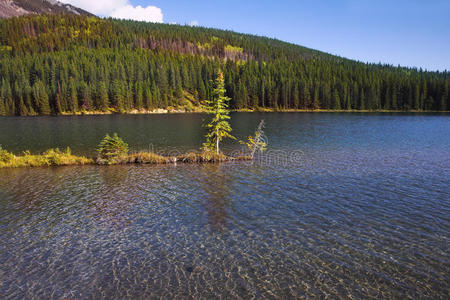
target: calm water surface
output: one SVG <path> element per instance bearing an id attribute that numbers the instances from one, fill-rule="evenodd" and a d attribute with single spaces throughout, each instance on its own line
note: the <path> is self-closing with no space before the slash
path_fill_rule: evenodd
<path id="1" fill-rule="evenodd" d="M 0 299 L 121 299 L 166 298 L 308 298 L 328 296 L 346 298 L 411 298 L 448 299 L 450 275 L 450 115 L 367 114 L 233 114 L 234 135 L 243 138 L 252 132 L 262 118 L 266 119 L 270 152 L 255 163 L 232 163 L 216 165 L 122 166 L 100 167 L 96 166 L 0 170 Z M 70 146 L 75 153 L 89 155 L 106 132 L 118 132 L 135 150 L 151 148 L 168 151 L 183 151 L 199 147 L 203 133 L 199 128 L 203 115 L 159 115 L 155 116 L 125 116 L 34 118 L 0 118 L 0 145 L 17 153 L 27 149 L 37 152 L 53 147 Z M 229 151 L 237 148 L 229 143 L 225 148 Z"/>

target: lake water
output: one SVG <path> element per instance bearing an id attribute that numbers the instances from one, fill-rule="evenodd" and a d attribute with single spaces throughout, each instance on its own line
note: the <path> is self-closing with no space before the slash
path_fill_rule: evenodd
<path id="1" fill-rule="evenodd" d="M 254 163 L 243 162 L 214 165 L 122 166 L 99 167 L 95 166 L 0 170 L 0 299 L 71 299 L 214 298 L 292 298 L 329 296 L 347 298 L 448 298 L 450 291 L 450 242 L 450 115 L 391 114 L 235 113 L 232 122 L 235 135 L 242 139 L 255 129 L 261 119 L 265 119 L 269 152 Z M 0 145 L 17 153 L 28 150 L 39 152 L 51 147 L 71 147 L 74 153 L 90 155 L 104 134 L 118 132 L 134 150 L 150 149 L 168 152 L 183 151 L 200 147 L 203 132 L 199 128 L 204 115 L 180 115 L 14 118 L 0 118 Z M 224 149 L 231 151 L 240 149 L 229 142 Z"/>

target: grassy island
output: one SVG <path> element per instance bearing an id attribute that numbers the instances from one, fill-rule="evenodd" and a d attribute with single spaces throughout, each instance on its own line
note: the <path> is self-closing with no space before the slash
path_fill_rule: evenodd
<path id="1" fill-rule="evenodd" d="M 115 157 L 110 160 L 105 160 L 98 158 L 90 158 L 83 156 L 77 156 L 72 154 L 70 148 L 66 148 L 66 150 L 62 151 L 58 149 L 50 149 L 40 154 L 32 154 L 27 150 L 21 155 L 17 156 L 0 147 L 0 168 L 46 167 L 57 166 L 103 165 L 134 164 L 162 164 L 185 163 L 214 163 L 236 161 L 251 160 L 252 156 L 246 156 L 234 157 L 226 155 L 222 153 L 218 154 L 210 152 L 192 152 L 176 156 L 164 156 L 149 152 L 142 152 L 131 154 L 122 155 Z"/>

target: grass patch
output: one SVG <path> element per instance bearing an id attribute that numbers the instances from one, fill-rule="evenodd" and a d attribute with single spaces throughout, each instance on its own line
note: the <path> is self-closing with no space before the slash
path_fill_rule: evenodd
<path id="1" fill-rule="evenodd" d="M 33 155 L 29 153 L 29 151 L 24 152 L 22 156 L 16 156 L 0 148 L 0 168 L 8 168 L 31 167 L 65 166 L 74 165 L 79 165 L 94 164 L 94 160 L 82 156 L 78 156 L 72 155 L 70 148 L 65 149 L 67 150 L 62 151 L 58 149 L 50 149 L 41 154 L 37 155 Z"/>
<path id="2" fill-rule="evenodd" d="M 175 162 L 174 158 L 162 156 L 154 153 L 148 152 L 141 152 L 133 154 L 132 154 L 122 158 L 122 162 L 124 163 L 135 164 L 166 164 Z"/>
<path id="3" fill-rule="evenodd" d="M 228 156 L 222 153 L 218 154 L 213 152 L 191 152 L 178 156 L 176 160 L 181 162 L 188 163 L 215 163 L 235 161 L 246 160 L 251 160 L 251 157 L 247 156 L 238 157 L 234 157 Z"/>

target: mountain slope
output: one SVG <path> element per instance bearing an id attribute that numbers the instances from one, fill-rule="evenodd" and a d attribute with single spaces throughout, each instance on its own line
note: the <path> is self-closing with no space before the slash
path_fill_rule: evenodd
<path id="1" fill-rule="evenodd" d="M 58 1 L 54 0 L 0 0 L 0 19 L 24 15 L 33 14 L 46 14 L 69 13 L 79 15 L 93 15 L 83 10 L 68 4 L 64 4 Z"/>
<path id="2" fill-rule="evenodd" d="M 292 44 L 273 39 L 208 28 L 104 19 L 73 15 L 55 15 L 31 16 L 0 20 L 0 115 L 25 115 L 71 113 L 78 113 L 82 111 L 103 111 L 126 112 L 134 110 L 150 110 L 158 108 L 187 108 L 186 95 L 196 103 L 211 98 L 215 73 L 220 69 L 224 72 L 227 92 L 234 109 L 295 109 L 370 110 L 442 110 L 449 110 L 449 72 L 427 72 L 420 69 L 394 67 L 387 65 L 361 63 Z"/>

